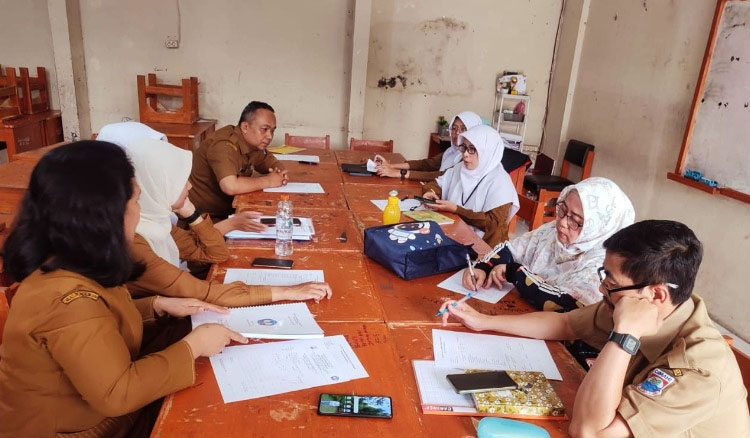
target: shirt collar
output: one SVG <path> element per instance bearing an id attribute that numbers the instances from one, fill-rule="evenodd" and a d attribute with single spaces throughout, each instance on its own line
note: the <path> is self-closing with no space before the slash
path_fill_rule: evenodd
<path id="1" fill-rule="evenodd" d="M 671 314 L 667 316 L 658 332 L 654 335 L 641 338 L 641 343 L 640 350 L 649 362 L 654 362 L 674 339 L 680 332 L 684 324 L 693 314 L 695 307 L 692 296 L 675 309 Z"/>
<path id="2" fill-rule="evenodd" d="M 239 125 L 234 127 L 234 131 L 238 139 L 238 144 L 240 151 L 243 155 L 247 155 L 255 148 L 251 148 L 249 144 L 245 140 Z"/>

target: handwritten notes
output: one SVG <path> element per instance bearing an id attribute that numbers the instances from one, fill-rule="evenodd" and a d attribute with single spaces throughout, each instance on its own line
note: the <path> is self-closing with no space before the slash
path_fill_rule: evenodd
<path id="1" fill-rule="evenodd" d="M 513 289 L 513 285 L 510 283 L 506 283 L 502 289 L 498 289 L 494 283 L 487 289 L 479 288 L 479 292 L 473 298 L 490 303 L 495 304 L 501 300 L 505 295 Z M 438 284 L 438 287 L 452 291 L 460 294 L 467 295 L 471 290 L 464 287 L 462 283 L 463 270 L 456 272 L 456 273 L 442 282 Z"/>
<path id="2" fill-rule="evenodd" d="M 263 190 L 264 192 L 275 193 L 291 193 L 300 194 L 304 193 L 317 194 L 324 194 L 325 192 L 322 186 L 318 183 L 302 183 L 290 182 L 285 185 L 280 187 L 272 188 L 267 188 Z"/>

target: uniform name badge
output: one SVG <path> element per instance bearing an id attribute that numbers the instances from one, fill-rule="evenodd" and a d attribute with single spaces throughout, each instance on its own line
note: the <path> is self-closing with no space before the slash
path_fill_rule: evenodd
<path id="1" fill-rule="evenodd" d="M 650 372 L 645 380 L 636 386 L 636 390 L 644 395 L 652 397 L 660 395 L 666 388 L 675 382 L 675 378 L 657 367 Z"/>

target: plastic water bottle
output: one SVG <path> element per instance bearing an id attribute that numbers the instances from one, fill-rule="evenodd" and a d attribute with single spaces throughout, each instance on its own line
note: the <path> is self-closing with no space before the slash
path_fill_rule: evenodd
<path id="1" fill-rule="evenodd" d="M 401 213 L 398 196 L 398 192 L 394 190 L 389 193 L 388 201 L 383 213 L 383 224 L 386 225 L 395 224 L 400 221 Z"/>
<path id="2" fill-rule="evenodd" d="M 276 220 L 276 230 L 275 253 L 278 256 L 290 256 L 293 252 L 293 213 L 292 204 L 289 199 L 289 195 L 282 195 L 277 207 Z"/>

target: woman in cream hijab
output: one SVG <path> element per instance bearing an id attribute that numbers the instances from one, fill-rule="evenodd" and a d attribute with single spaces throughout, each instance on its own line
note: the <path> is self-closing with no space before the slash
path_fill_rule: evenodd
<path id="1" fill-rule="evenodd" d="M 492 246 L 508 239 L 508 224 L 520 206 L 515 188 L 509 176 L 503 167 L 501 162 L 504 151 L 504 144 L 498 132 L 487 125 L 478 125 L 458 136 L 459 148 L 462 154 L 462 162 L 450 168 L 436 180 L 425 185 L 423 189 L 425 198 L 435 200 L 436 204 L 424 204 L 430 209 L 455 213 L 471 226 L 483 240 Z"/>
<path id="2" fill-rule="evenodd" d="M 136 179 L 141 191 L 139 202 L 141 209 L 133 247 L 134 259 L 145 265 L 145 271 L 138 279 L 130 282 L 128 286 L 134 296 L 157 295 L 197 298 L 204 301 L 225 306 L 245 306 L 281 300 L 300 300 L 313 299 L 317 301 L 332 294 L 326 283 L 307 283 L 289 287 L 249 286 L 239 282 L 230 284 L 213 283 L 198 279 L 179 268 L 181 260 L 214 263 L 225 261 L 229 256 L 222 234 L 213 224 L 208 214 L 200 214 L 187 197 L 190 186 L 188 179 L 192 166 L 192 153 L 162 141 L 150 139 L 130 143 L 125 149 L 134 166 Z M 189 225 L 189 231 L 172 225 L 172 211 L 181 217 Z"/>
<path id="3" fill-rule="evenodd" d="M 458 147 L 458 136 L 469 129 L 482 124 L 481 117 L 470 111 L 463 111 L 452 118 L 449 126 L 451 137 L 451 146 L 443 152 L 429 158 L 418 160 L 411 160 L 397 164 L 391 164 L 380 155 L 376 155 L 375 160 L 378 165 L 377 173 L 382 177 L 401 177 L 401 170 L 406 170 L 404 177 L 408 179 L 422 181 L 431 181 L 437 178 L 444 172 L 461 161 L 461 153 Z"/>
<path id="4" fill-rule="evenodd" d="M 633 223 L 635 214 L 630 200 L 615 183 L 605 178 L 593 177 L 565 188 L 558 199 L 555 220 L 506 243 L 497 256 L 485 263 L 477 263 L 475 271 L 476 281 L 480 288 L 488 288 L 492 282 L 501 287 L 506 282 L 512 282 L 523 298 L 541 310 L 570 310 L 595 303 L 603 299 L 599 289 L 600 282 L 597 270 L 603 263 L 605 252 L 602 243 L 615 232 Z M 472 288 L 471 274 L 466 269 L 462 278 L 465 286 Z"/>

